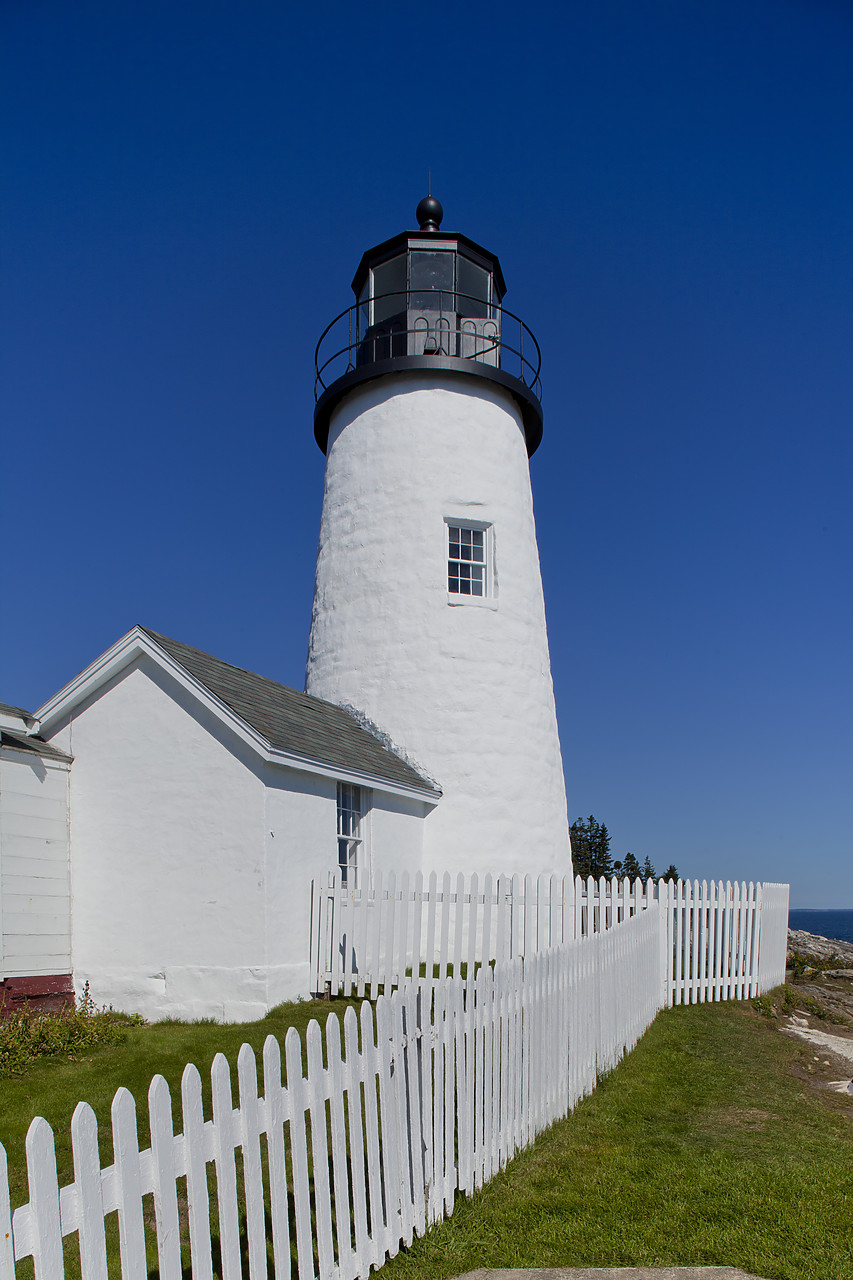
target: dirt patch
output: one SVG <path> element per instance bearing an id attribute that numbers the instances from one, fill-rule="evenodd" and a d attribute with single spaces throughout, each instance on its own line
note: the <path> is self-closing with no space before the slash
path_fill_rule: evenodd
<path id="1" fill-rule="evenodd" d="M 715 1118 L 715 1127 L 728 1127 L 754 1131 L 762 1130 L 768 1121 L 772 1118 L 769 1112 L 756 1108 L 732 1107 L 718 1111 Z"/>

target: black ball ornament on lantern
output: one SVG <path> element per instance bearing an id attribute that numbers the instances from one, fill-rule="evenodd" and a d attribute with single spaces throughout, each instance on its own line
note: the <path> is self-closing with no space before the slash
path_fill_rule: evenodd
<path id="1" fill-rule="evenodd" d="M 419 202 L 416 212 L 416 216 L 420 231 L 438 231 L 443 217 L 443 207 L 437 198 L 428 195 Z"/>

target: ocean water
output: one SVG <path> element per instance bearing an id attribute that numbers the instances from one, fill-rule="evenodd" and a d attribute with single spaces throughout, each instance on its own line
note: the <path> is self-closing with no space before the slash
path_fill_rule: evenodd
<path id="1" fill-rule="evenodd" d="M 853 910 L 817 909 L 798 909 L 789 911 L 789 928 L 799 929 L 828 938 L 853 943 Z"/>

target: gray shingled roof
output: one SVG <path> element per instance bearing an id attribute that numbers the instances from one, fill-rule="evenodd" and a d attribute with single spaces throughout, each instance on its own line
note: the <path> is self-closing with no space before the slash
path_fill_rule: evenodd
<path id="1" fill-rule="evenodd" d="M 0 733 L 0 746 L 8 747 L 27 752 L 33 753 L 42 757 L 70 761 L 72 757 L 36 736 L 20 736 L 5 730 Z"/>
<path id="2" fill-rule="evenodd" d="M 31 712 L 19 707 L 0 702 L 0 712 L 17 716 L 22 719 L 32 721 L 34 718 Z"/>
<path id="3" fill-rule="evenodd" d="M 204 652 L 159 634 L 145 627 L 139 627 L 189 673 L 276 748 L 326 765 L 364 773 L 396 784 L 440 793 L 434 785 L 359 723 L 343 708 L 280 684 L 267 678 L 226 663 Z"/>
<path id="4" fill-rule="evenodd" d="M 73 758 L 36 735 L 26 735 L 3 729 L 0 733 L 0 746 L 5 746 L 32 753 L 43 757 L 69 761 Z M 13 705 L 0 702 L 0 712 L 16 717 L 32 726 L 36 718 L 27 710 Z"/>

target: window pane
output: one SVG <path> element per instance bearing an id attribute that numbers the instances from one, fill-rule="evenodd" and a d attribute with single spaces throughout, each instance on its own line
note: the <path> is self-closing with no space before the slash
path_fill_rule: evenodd
<path id="1" fill-rule="evenodd" d="M 373 316 L 373 324 L 380 324 L 401 313 L 406 311 L 406 255 L 401 255 L 372 269 L 372 295 L 374 299 Z"/>
<path id="2" fill-rule="evenodd" d="M 410 255 L 410 288 L 412 292 L 410 305 L 413 310 L 455 310 L 454 291 L 454 254 L 449 251 L 442 252 L 412 251 Z"/>
<path id="3" fill-rule="evenodd" d="M 460 296 L 456 307 L 460 315 L 475 317 L 488 317 L 489 310 L 491 277 L 488 272 L 460 254 L 457 259 L 458 294 L 470 296 Z"/>

